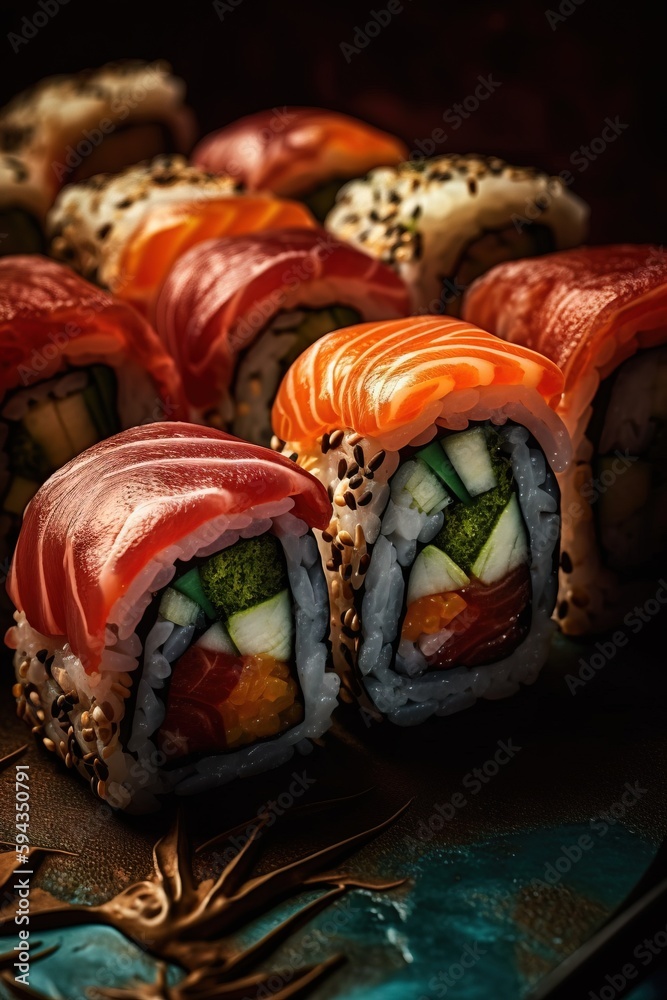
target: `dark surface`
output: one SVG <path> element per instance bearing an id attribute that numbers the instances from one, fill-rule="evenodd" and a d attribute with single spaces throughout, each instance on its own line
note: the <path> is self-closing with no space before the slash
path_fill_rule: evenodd
<path id="1" fill-rule="evenodd" d="M 449 136 L 435 146 L 435 153 L 494 153 L 521 164 L 535 164 L 555 172 L 571 170 L 574 190 L 592 204 L 592 242 L 630 241 L 663 242 L 666 201 L 663 179 L 664 143 L 661 108 L 664 89 L 661 77 L 666 22 L 664 5 L 642 0 L 621 8 L 594 0 L 550 0 L 544 4 L 525 0 L 500 5 L 492 1 L 461 4 L 407 0 L 386 26 L 357 53 L 341 50 L 341 44 L 355 45 L 355 29 L 368 23 L 372 11 L 385 11 L 386 2 L 313 4 L 307 0 L 279 3 L 268 0 L 233 0 L 221 17 L 209 0 L 171 6 L 152 0 L 118 0 L 112 4 L 69 0 L 28 42 L 11 45 L 8 34 L 27 30 L 22 19 L 39 11 L 38 0 L 12 0 L 2 5 L 2 101 L 47 74 L 72 71 L 122 57 L 167 58 L 184 79 L 203 134 L 243 114 L 286 104 L 315 104 L 349 112 L 403 136 L 411 148 L 441 127 Z M 466 119 L 443 121 L 443 114 L 474 93 L 480 76 L 492 75 L 495 91 Z M 575 152 L 601 135 L 607 117 L 628 126 L 593 161 Z"/>
<path id="2" fill-rule="evenodd" d="M 294 773 L 305 773 L 313 785 L 278 822 L 258 870 L 293 860 L 318 847 L 383 820 L 414 795 L 412 807 L 394 826 L 340 867 L 371 878 L 408 874 L 409 883 L 396 895 L 397 905 L 423 907 L 423 892 L 438 907 L 427 916 L 456 932 L 472 925 L 471 934 L 498 933 L 498 943 L 517 942 L 503 959 L 495 955 L 474 967 L 454 996 L 481 997 L 494 976 L 531 985 L 588 938 L 618 906 L 648 866 L 667 829 L 667 739 L 665 724 L 667 687 L 662 652 L 666 616 L 664 611 L 607 662 L 591 681 L 571 693 L 565 678 L 589 660 L 595 646 L 557 640 L 549 664 L 534 686 L 505 701 L 480 703 L 471 710 L 415 729 L 401 730 L 387 723 L 367 725 L 356 712 L 340 718 L 336 730 L 309 757 L 296 757 L 281 769 L 187 801 L 187 822 L 195 844 L 257 814 L 257 810 L 287 788 Z M 31 747 L 25 759 L 31 766 L 31 843 L 74 851 L 78 856 L 46 858 L 34 882 L 63 900 L 96 904 L 150 873 L 152 843 L 167 830 L 174 805 L 151 817 L 110 816 L 85 785 L 40 747 Z M 627 783 L 643 788 L 642 796 L 603 839 L 552 887 L 532 888 L 531 878 L 545 879 L 546 865 L 621 798 Z M 427 827 L 437 808 L 466 787 L 465 775 L 493 758 L 499 740 L 521 749 L 477 794 L 466 792 L 467 804 L 434 832 Z M 406 976 L 420 976 L 427 983 L 433 967 L 417 956 L 411 972 L 397 955 L 380 949 L 367 967 L 387 981 L 371 996 L 393 1000 Z M 332 978 L 319 999 L 356 997 L 365 944 L 353 926 L 347 935 L 348 947 L 360 949 L 361 957 Z M 6 694 L 2 698 L 0 756 L 29 738 Z M 508 894 L 508 910 L 489 915 L 495 897 L 475 888 L 479 863 L 491 869 Z M 306 803 L 366 789 L 368 794 L 335 812 L 301 818 L 300 809 Z M 12 769 L 0 777 L 0 838 L 12 839 Z M 217 873 L 221 857 L 214 854 L 199 856 L 195 871 L 200 878 Z M 463 914 L 447 915 L 458 893 L 469 894 Z M 453 957 L 444 939 L 437 938 L 431 962 L 442 946 L 445 969 Z M 341 941 L 324 936 L 322 958 L 330 957 Z M 520 993 L 507 984 L 496 994 L 511 1000 Z M 369 898 L 355 904 L 367 906 L 370 921 L 379 906 Z M 442 858 L 442 868 L 432 869 L 433 852 Z M 5 667 L 3 689 L 6 693 L 11 679 Z"/>

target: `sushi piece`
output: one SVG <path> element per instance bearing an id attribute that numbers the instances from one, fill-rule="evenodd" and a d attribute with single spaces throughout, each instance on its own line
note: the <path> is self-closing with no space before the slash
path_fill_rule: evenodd
<path id="1" fill-rule="evenodd" d="M 378 166 L 398 164 L 408 157 L 407 147 L 399 139 L 352 117 L 333 111 L 315 108 L 286 107 L 257 113 L 232 123 L 204 138 L 195 149 L 192 161 L 206 170 L 235 176 L 250 191 L 270 191 L 282 197 L 298 198 L 305 202 L 318 220 L 323 221 L 343 183 Z"/>
<path id="2" fill-rule="evenodd" d="M 203 420 L 246 439 L 268 446 L 271 439 L 270 410 L 279 384 L 290 363 L 313 341 L 332 330 L 364 320 L 392 318 L 409 315 L 409 296 L 401 279 L 389 268 L 321 230 L 287 229 L 202 242 L 179 259 L 164 284 L 156 312 L 156 327 L 179 369 L 195 419 Z"/>
<path id="3" fill-rule="evenodd" d="M 37 725 L 45 745 L 92 784 L 92 790 L 114 807 L 139 812 L 155 808 L 162 793 L 190 794 L 278 765 L 326 731 L 337 697 L 339 678 L 326 671 L 327 591 L 311 529 L 328 523 L 330 504 L 323 486 L 287 459 L 213 429 L 181 423 L 159 423 L 130 429 L 94 446 L 51 477 L 28 505 L 7 588 L 17 610 L 6 640 L 14 652 L 19 712 L 29 725 Z"/>
<path id="4" fill-rule="evenodd" d="M 503 260 L 533 256 L 578 245 L 586 237 L 588 209 L 584 202 L 566 189 L 560 179 L 530 168 L 512 166 L 495 157 L 447 155 L 423 161 L 412 161 L 371 171 L 368 177 L 346 184 L 326 220 L 326 228 L 395 268 L 411 289 L 414 312 L 459 315 L 463 291 L 480 275 Z"/>
<path id="5" fill-rule="evenodd" d="M 315 227 L 313 218 L 302 205 L 264 195 L 241 197 L 241 187 L 229 176 L 209 174 L 189 165 L 183 157 L 162 156 L 114 175 L 102 175 L 68 187 L 62 192 L 49 216 L 48 223 L 52 255 L 65 262 L 85 277 L 109 289 L 150 317 L 163 280 L 176 259 L 194 245 L 211 237 L 240 234 L 287 226 Z"/>
<path id="6" fill-rule="evenodd" d="M 183 102 L 184 83 L 172 75 L 167 63 L 129 60 L 68 76 L 49 77 L 15 98 L 0 111 L 0 231 L 8 235 L 0 244 L 0 255 L 43 251 L 45 216 L 63 184 L 84 179 L 104 171 L 116 171 L 145 158 L 164 152 L 189 152 L 195 137 L 194 118 Z"/>
<path id="7" fill-rule="evenodd" d="M 569 455 L 568 433 L 552 408 L 562 390 L 562 375 L 554 364 L 529 350 L 504 343 L 470 324 L 451 318 L 426 317 L 357 326 L 327 335 L 299 356 L 281 385 L 273 411 L 273 427 L 288 452 L 327 486 L 333 502 L 331 523 L 317 536 L 329 583 L 333 658 L 348 698 L 400 725 L 415 725 L 434 715 L 447 715 L 470 706 L 479 698 L 504 698 L 534 680 L 546 658 L 553 629 L 559 530 L 559 495 L 553 469 L 562 469 Z"/>
<path id="8" fill-rule="evenodd" d="M 41 157 L 0 152 L 0 256 L 42 252 L 45 248 L 44 225 L 46 214 L 57 192 L 57 187 Z"/>
<path id="9" fill-rule="evenodd" d="M 45 478 L 84 449 L 124 428 L 148 421 L 182 418 L 186 413 L 180 380 L 173 362 L 148 324 L 125 304 L 94 287 L 63 266 L 38 255 L 5 257 L 0 260 L 0 515 L 0 566 L 5 577 L 11 552 L 16 541 L 24 508 Z"/>
<path id="10" fill-rule="evenodd" d="M 558 619 L 565 632 L 575 635 L 614 627 L 631 608 L 654 594 L 667 550 L 667 472 L 667 255 L 643 244 L 583 247 L 538 259 L 502 264 L 474 284 L 465 297 L 465 316 L 507 340 L 539 351 L 563 368 L 566 386 L 558 409 L 574 441 L 575 462 L 560 477 L 564 512 Z"/>

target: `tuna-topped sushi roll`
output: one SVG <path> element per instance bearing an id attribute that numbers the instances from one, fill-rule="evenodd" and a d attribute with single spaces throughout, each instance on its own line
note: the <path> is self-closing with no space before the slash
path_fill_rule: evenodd
<path id="1" fill-rule="evenodd" d="M 281 385 L 273 413 L 274 429 L 289 453 L 327 485 L 334 506 L 331 522 L 318 537 L 330 588 L 332 654 L 347 693 L 398 724 L 409 725 L 466 708 L 480 698 L 502 698 L 535 679 L 546 657 L 553 626 L 559 529 L 559 494 L 552 468 L 561 468 L 569 455 L 566 429 L 550 406 L 562 390 L 562 377 L 555 365 L 528 349 L 511 346 L 470 325 L 451 318 L 424 317 L 355 327 L 327 335 L 300 356 Z"/>
<path id="2" fill-rule="evenodd" d="M 270 191 L 282 197 L 299 198 L 307 204 L 317 219 L 323 221 L 343 183 L 381 165 L 395 165 L 408 157 L 407 148 L 399 139 L 350 116 L 324 109 L 297 107 L 286 107 L 253 114 L 232 123 L 204 138 L 193 152 L 193 161 L 205 170 L 228 174 L 236 178 L 250 191 Z"/>
<path id="3" fill-rule="evenodd" d="M 342 188 L 336 204 L 326 220 L 327 229 L 395 268 L 411 289 L 414 312 L 460 314 L 461 295 L 473 280 L 496 264 L 507 259 L 528 257 L 578 245 L 586 237 L 588 209 L 584 202 L 566 189 L 561 180 L 529 167 L 516 167 L 494 157 L 447 155 L 423 161 L 409 161 L 392 168 L 380 168 Z"/>
<path id="4" fill-rule="evenodd" d="M 49 475 L 81 451 L 124 428 L 149 421 L 185 418 L 186 406 L 174 363 L 149 325 L 131 308 L 85 281 L 63 266 L 38 255 L 5 257 L 0 260 L 0 564 L 4 578 L 26 504 Z"/>
<path id="5" fill-rule="evenodd" d="M 331 508 L 323 486 L 287 459 L 213 429 L 176 423 L 133 428 L 90 449 L 49 479 L 27 509 L 7 588 L 18 610 L 6 640 L 15 653 L 19 714 L 41 734 L 45 745 L 90 782 L 94 791 L 114 806 L 139 811 L 154 808 L 161 792 L 194 793 L 281 763 L 308 737 L 320 737 L 328 727 L 340 683 L 334 673 L 326 673 L 328 609 L 326 586 L 311 528 L 327 525 Z"/>
<path id="6" fill-rule="evenodd" d="M 188 152 L 194 140 L 195 126 L 191 112 L 183 105 L 184 83 L 172 75 L 166 62 L 147 63 L 129 59 L 77 74 L 49 77 L 15 98 L 0 111 L 0 154 L 0 231 L 5 235 L 0 242 L 0 255 L 43 251 L 43 228 L 47 212 L 63 184 L 106 171 L 116 171 L 145 158 L 164 152 Z"/>
<path id="7" fill-rule="evenodd" d="M 216 236 L 234 235 L 288 226 L 315 227 L 315 221 L 303 205 L 265 195 L 243 196 L 241 186 L 228 175 L 213 175 L 190 165 L 181 156 L 160 156 L 151 161 L 135 165 L 117 174 L 98 175 L 78 184 L 70 184 L 61 193 L 48 217 L 48 228 L 53 256 L 65 262 L 85 277 L 111 290 L 149 317 L 163 280 L 178 257 L 195 244 Z"/>
<path id="8" fill-rule="evenodd" d="M 156 327 L 181 373 L 194 416 L 246 439 L 268 446 L 271 439 L 270 411 L 279 384 L 289 365 L 307 346 L 329 331 L 365 320 L 394 318 L 409 315 L 409 296 L 401 279 L 389 268 L 321 230 L 288 229 L 208 241 L 192 249 L 178 261 L 163 286 L 156 312 Z"/>
<path id="9" fill-rule="evenodd" d="M 581 634 L 616 626 L 632 608 L 654 594 L 665 565 L 667 539 L 667 254 L 642 244 L 585 247 L 540 258 L 500 265 L 471 287 L 464 304 L 466 316 L 507 340 L 538 350 L 562 367 L 566 386 L 558 409 L 571 434 L 576 460 L 560 478 L 563 501 L 563 530 L 558 619 L 566 633 Z"/>

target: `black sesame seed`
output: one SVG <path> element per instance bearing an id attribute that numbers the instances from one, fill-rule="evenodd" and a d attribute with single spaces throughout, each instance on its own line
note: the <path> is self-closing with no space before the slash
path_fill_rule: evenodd
<path id="1" fill-rule="evenodd" d="M 371 501 L 372 497 L 372 493 L 370 491 L 364 493 L 357 501 L 358 506 L 365 506 Z"/>
<path id="2" fill-rule="evenodd" d="M 573 565 L 569 554 L 564 550 L 561 555 L 561 566 L 564 572 L 570 574 L 573 569 Z"/>
<path id="3" fill-rule="evenodd" d="M 355 445 L 353 452 L 354 457 L 359 466 L 362 467 L 365 462 L 364 454 L 363 450 L 359 444 Z"/>
<path id="4" fill-rule="evenodd" d="M 347 464 L 345 459 L 341 459 L 338 464 L 337 475 L 338 473 L 338 479 L 342 480 L 346 474 L 347 470 Z"/>
<path id="5" fill-rule="evenodd" d="M 346 491 L 343 498 L 346 504 L 351 510 L 355 510 L 357 505 L 355 498 L 350 491 Z"/>
<path id="6" fill-rule="evenodd" d="M 368 469 L 371 471 L 375 471 L 381 466 L 384 461 L 386 456 L 386 451 L 382 450 L 373 455 L 368 462 Z"/>
<path id="7" fill-rule="evenodd" d="M 321 450 L 324 455 L 329 451 L 330 445 L 330 435 L 327 433 L 325 433 L 322 438 L 321 446 Z"/>
<path id="8" fill-rule="evenodd" d="M 363 482 L 363 477 L 360 475 L 358 475 L 349 480 L 349 489 L 354 490 L 361 486 Z"/>
<path id="9" fill-rule="evenodd" d="M 48 654 L 48 649 L 40 649 L 35 655 L 37 659 L 40 663 L 44 664 L 47 658 Z"/>

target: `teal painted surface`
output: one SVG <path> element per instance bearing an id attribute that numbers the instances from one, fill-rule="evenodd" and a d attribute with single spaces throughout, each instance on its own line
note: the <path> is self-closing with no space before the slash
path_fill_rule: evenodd
<path id="1" fill-rule="evenodd" d="M 404 1000 L 445 997 L 456 1000 L 486 1000 L 493 985 L 495 998 L 511 1000 L 524 996 L 537 976 L 574 949 L 623 898 L 649 864 L 655 850 L 651 844 L 618 823 L 600 835 L 587 824 L 572 824 L 553 829 L 529 830 L 465 846 L 435 847 L 408 839 L 396 854 L 380 853 L 382 874 L 403 875 L 412 880 L 407 886 L 385 893 L 354 891 L 319 916 L 280 950 L 270 966 L 287 970 L 343 952 L 348 958 L 348 964 L 317 991 L 318 1000 Z M 127 986 L 135 976 L 147 983 L 153 980 L 153 961 L 112 929 L 88 927 L 33 935 L 45 944 L 62 943 L 57 954 L 32 966 L 31 985 L 49 997 L 85 1000 L 90 985 Z M 253 924 L 238 940 L 250 943 L 295 908 L 291 902 Z M 585 833 L 594 844 L 576 861 L 567 862 L 565 856 Z M 658 994 L 647 986 L 633 1000 L 649 1000 Z M 9 937 L 0 941 L 0 951 L 14 944 Z"/>

